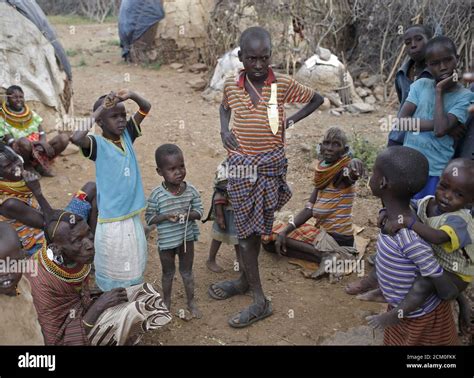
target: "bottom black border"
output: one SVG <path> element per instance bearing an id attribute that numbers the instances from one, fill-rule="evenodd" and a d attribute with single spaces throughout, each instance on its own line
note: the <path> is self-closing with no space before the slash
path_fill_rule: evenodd
<path id="1" fill-rule="evenodd" d="M 213 347 L 189 346 L 155 347 L 137 346 L 128 347 L 0 347 L 0 378 L 15 376 L 103 376 L 153 376 L 157 377 L 172 376 L 265 376 L 359 377 L 403 377 L 411 376 L 422 377 L 474 377 L 474 347 L 468 347 L 330 347 L 298 347 L 271 347 L 267 346 L 247 347 L 237 346 Z M 55 355 L 55 371 L 50 371 L 46 368 L 19 368 L 19 361 L 26 362 L 26 355 L 31 360 L 31 355 Z M 446 366 L 433 368 L 433 364 L 450 364 Z M 407 364 L 420 364 L 416 367 L 408 367 Z"/>

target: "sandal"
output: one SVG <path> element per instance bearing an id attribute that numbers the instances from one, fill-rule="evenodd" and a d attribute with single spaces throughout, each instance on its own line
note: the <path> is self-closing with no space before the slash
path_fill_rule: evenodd
<path id="1" fill-rule="evenodd" d="M 254 303 L 247 308 L 235 315 L 230 318 L 228 322 L 231 327 L 236 328 L 243 328 L 248 326 L 273 314 L 272 306 L 271 301 L 266 299 L 263 308 L 259 305 Z"/>
<path id="2" fill-rule="evenodd" d="M 216 300 L 223 300 L 227 299 L 236 295 L 242 295 L 247 291 L 242 291 L 237 288 L 233 281 L 223 281 L 216 284 L 211 284 L 208 290 L 208 293 L 210 297 Z M 218 288 L 225 293 L 222 295 L 217 294 L 215 290 L 217 288 Z"/>

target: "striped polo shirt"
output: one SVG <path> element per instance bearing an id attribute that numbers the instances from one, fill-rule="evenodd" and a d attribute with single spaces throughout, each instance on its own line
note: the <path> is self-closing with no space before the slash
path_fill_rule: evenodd
<path id="1" fill-rule="evenodd" d="M 355 187 L 352 185 L 346 188 L 340 189 L 335 187 L 333 183 L 330 183 L 327 187 L 318 191 L 317 199 L 313 207 L 313 217 L 317 218 L 316 227 L 323 228 L 328 232 L 351 236 L 353 235 L 352 226 L 352 209 L 355 196 Z"/>
<path id="2" fill-rule="evenodd" d="M 246 91 L 244 83 L 246 79 L 245 71 L 241 71 L 237 78 L 231 76 L 225 81 L 224 85 L 222 106 L 226 109 L 231 109 L 234 115 L 233 118 L 232 131 L 236 138 L 240 146 L 238 153 L 250 155 L 254 155 L 269 152 L 284 145 L 284 133 L 285 111 L 284 104 L 293 103 L 308 103 L 315 94 L 314 90 L 299 83 L 288 75 L 280 74 L 275 74 L 270 67 L 268 75 L 261 92 L 262 97 L 256 107 L 252 103 L 249 93 Z M 277 83 L 277 99 L 279 115 L 279 130 L 275 136 L 271 130 L 268 118 L 267 107 L 271 94 L 271 83 Z"/>
<path id="3" fill-rule="evenodd" d="M 376 271 L 379 285 L 385 298 L 389 304 L 395 307 L 404 299 L 412 287 L 415 280 L 419 275 L 426 277 L 438 277 L 443 274 L 443 270 L 437 261 L 430 246 L 416 232 L 403 228 L 396 235 L 392 236 L 381 233 L 379 234 L 376 246 L 377 253 L 376 258 Z M 403 316 L 411 319 L 428 314 L 438 306 L 441 301 L 434 293 L 427 298 L 422 306 L 408 315 Z"/>
<path id="4" fill-rule="evenodd" d="M 145 214 L 145 219 L 148 225 L 153 217 L 162 214 L 174 213 L 187 214 L 189 209 L 203 215 L 203 208 L 201 199 L 199 193 L 193 185 L 187 183 L 185 191 L 179 195 L 173 195 L 161 185 L 153 190 L 149 198 Z M 186 241 L 198 241 L 199 229 L 195 220 L 188 222 L 186 230 L 186 222 L 183 218 L 183 221 L 173 222 L 167 220 L 157 224 L 158 236 L 158 246 L 160 250 L 166 250 L 175 248 L 182 245 L 186 236 Z"/>

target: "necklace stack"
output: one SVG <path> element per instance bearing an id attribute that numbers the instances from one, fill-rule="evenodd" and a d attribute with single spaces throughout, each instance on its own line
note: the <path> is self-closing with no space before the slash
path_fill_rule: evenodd
<path id="1" fill-rule="evenodd" d="M 80 284 L 87 277 L 90 272 L 91 268 L 91 264 L 84 264 L 81 269 L 75 268 L 69 268 L 63 267 L 55 263 L 48 255 L 46 244 L 42 250 L 39 254 L 39 259 L 41 263 L 47 271 L 59 279 L 68 283 L 75 284 Z"/>
<path id="2" fill-rule="evenodd" d="M 165 189 L 166 190 L 172 194 L 176 196 L 177 195 L 181 194 L 182 186 L 183 188 L 182 182 L 179 186 L 178 189 L 174 192 L 167 187 L 166 182 L 163 182 L 163 186 Z"/>

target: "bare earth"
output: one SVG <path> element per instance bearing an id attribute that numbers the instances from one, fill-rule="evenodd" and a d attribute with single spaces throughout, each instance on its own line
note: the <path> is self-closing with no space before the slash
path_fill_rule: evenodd
<path id="1" fill-rule="evenodd" d="M 375 334 L 365 325 L 365 316 L 382 311 L 384 305 L 361 302 L 345 294 L 343 289 L 346 284 L 358 278 L 355 273 L 332 285 L 326 278 L 319 281 L 306 279 L 297 266 L 289 264 L 286 258 L 279 259 L 263 251 L 259 260 L 265 293 L 273 300 L 274 316 L 243 330 L 234 330 L 226 324 L 229 317 L 252 302 L 249 296 L 235 297 L 226 301 L 216 301 L 209 298 L 207 291 L 209 285 L 219 280 L 237 277 L 233 269 L 234 253 L 231 247 L 223 246 L 217 258 L 227 271 L 219 274 L 208 271 L 205 265 L 210 243 L 211 224 L 201 225 L 201 239 L 195 246 L 196 253 L 194 270 L 198 303 L 203 313 L 203 319 L 186 321 L 176 316 L 167 328 L 146 335 L 141 343 L 149 345 L 173 345 L 182 344 L 205 345 L 306 345 L 333 344 L 380 344 L 380 333 Z M 113 42 L 118 40 L 116 24 L 76 25 L 74 35 L 68 25 L 55 25 L 65 49 L 78 51 L 72 59 L 74 79 L 74 107 L 76 117 L 88 115 L 93 103 L 97 97 L 109 91 L 127 87 L 140 93 L 152 103 L 152 112 L 143 124 L 144 136 L 138 139 L 135 145 L 142 173 L 146 195 L 161 182 L 155 171 L 154 152 L 158 145 L 168 142 L 178 144 L 184 151 L 187 168 L 187 180 L 199 189 L 207 212 L 212 194 L 212 183 L 216 167 L 225 156 L 219 134 L 218 104 L 205 102 L 198 93 L 187 87 L 186 81 L 196 76 L 190 72 L 179 73 L 165 65 L 158 70 L 125 64 L 120 60 L 119 49 Z M 325 111 L 313 114 L 289 132 L 287 154 L 289 161 L 288 181 L 294 193 L 290 203 L 282 210 L 297 211 L 302 208 L 312 189 L 312 178 L 314 163 L 314 152 L 301 148 L 302 143 L 314 147 L 326 129 L 332 126 L 342 126 L 350 136 L 354 132 L 382 145 L 387 135 L 379 129 L 377 121 L 384 115 L 382 106 L 380 111 L 366 115 L 344 115 L 336 118 Z M 73 192 L 86 182 L 94 179 L 94 165 L 78 154 L 58 158 L 55 178 L 42 180 L 45 191 L 55 206 L 65 206 Z M 354 222 L 366 229 L 360 235 L 371 240 L 365 255 L 372 253 L 377 230 L 374 226 L 379 203 L 366 188 L 360 186 L 354 208 Z M 156 233 L 149 239 L 149 258 L 145 280 L 160 285 L 161 269 L 156 247 Z M 172 314 L 185 307 L 185 297 L 181 278 L 177 275 L 173 291 Z M 135 104 L 126 104 L 130 112 L 136 110 Z"/>

